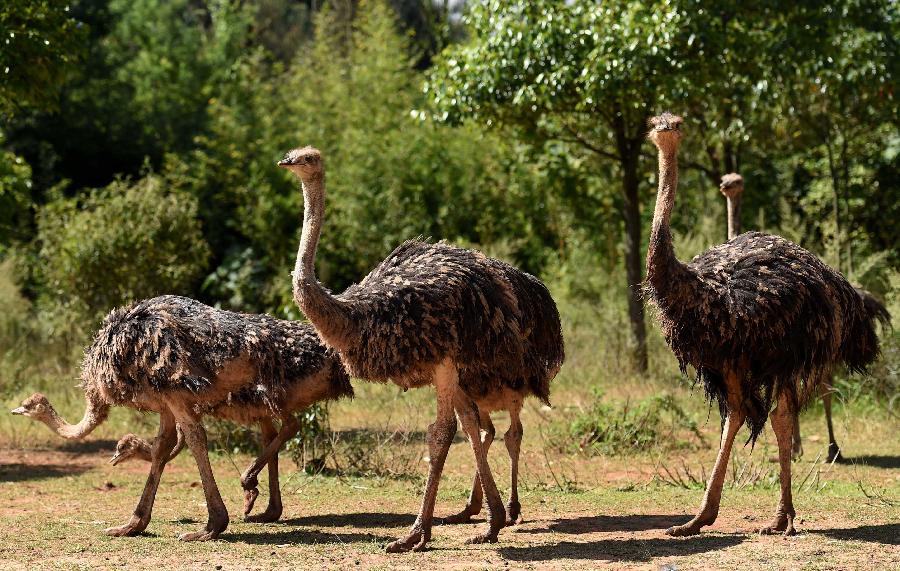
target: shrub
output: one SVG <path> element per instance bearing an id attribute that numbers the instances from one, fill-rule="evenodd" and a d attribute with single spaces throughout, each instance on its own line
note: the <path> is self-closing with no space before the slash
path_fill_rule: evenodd
<path id="1" fill-rule="evenodd" d="M 166 191 L 162 178 L 149 174 L 135 182 L 119 180 L 80 199 L 56 199 L 38 212 L 38 263 L 35 269 L 43 285 L 40 298 L 41 305 L 59 318 L 87 323 L 95 321 L 114 306 L 164 293 L 190 293 L 206 267 L 209 252 L 201 233 L 196 200 L 188 194 Z"/>

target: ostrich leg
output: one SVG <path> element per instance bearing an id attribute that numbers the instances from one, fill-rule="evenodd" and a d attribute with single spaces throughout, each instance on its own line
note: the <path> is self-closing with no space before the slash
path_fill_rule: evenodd
<path id="1" fill-rule="evenodd" d="M 160 425 L 158 435 L 153 444 L 151 451 L 151 468 L 142 495 L 130 521 L 124 525 L 106 529 L 105 534 L 112 536 L 131 536 L 139 534 L 146 528 L 150 521 L 154 502 L 161 476 L 166 464 L 172 456 L 173 449 L 176 445 L 176 426 L 174 418 L 170 412 L 165 411 L 160 414 Z"/>
<path id="2" fill-rule="evenodd" d="M 510 498 L 507 507 L 507 515 L 506 526 L 521 524 L 522 520 L 521 511 L 521 506 L 518 499 L 517 483 L 518 477 L 518 466 L 523 429 L 520 419 L 520 413 L 522 405 L 522 401 L 516 401 L 515 405 L 509 409 L 510 417 L 510 426 L 504 437 L 504 441 L 510 458 L 511 466 L 511 485 Z"/>
<path id="3" fill-rule="evenodd" d="M 180 536 L 181 541 L 204 541 L 217 538 L 221 532 L 226 529 L 229 521 L 228 514 L 214 478 L 208 456 L 206 432 L 199 420 L 194 415 L 182 410 L 178 416 L 178 421 L 182 428 L 186 442 L 194 457 L 199 469 L 208 511 L 208 521 L 204 531 L 185 533 Z"/>
<path id="4" fill-rule="evenodd" d="M 841 450 L 835 439 L 832 419 L 831 396 L 833 391 L 831 383 L 830 381 L 821 383 L 819 387 L 820 395 L 822 399 L 824 408 L 829 440 L 829 444 L 827 458 L 828 462 L 842 461 Z"/>
<path id="5" fill-rule="evenodd" d="M 472 516 L 476 515 L 481 512 L 483 501 L 483 491 L 480 479 L 476 470 L 469 498 L 466 505 L 462 511 L 457 514 L 444 518 L 444 523 L 451 524 L 466 523 L 470 523 Z M 495 428 L 491 420 L 489 413 L 481 412 L 479 416 L 482 435 L 482 446 L 486 455 L 495 437 Z"/>
<path id="6" fill-rule="evenodd" d="M 454 365 L 446 361 L 435 368 L 434 383 L 437 399 L 437 418 L 428 428 L 426 438 L 429 450 L 430 466 L 420 513 L 407 535 L 387 545 L 385 550 L 392 553 L 408 551 L 422 551 L 430 539 L 434 508 L 440 476 L 454 435 L 457 429 L 457 423 L 454 413 L 453 398 L 458 386 L 458 374 Z"/>
<path id="7" fill-rule="evenodd" d="M 710 476 L 700 511 L 692 520 L 682 525 L 670 527 L 666 530 L 666 534 L 672 536 L 686 536 L 698 534 L 701 528 L 714 522 L 718 514 L 724 480 L 735 436 L 744 421 L 745 415 L 740 406 L 741 398 L 739 380 L 733 376 L 729 376 L 728 380 L 729 398 L 729 404 L 725 419 L 720 446 L 713 470 Z"/>
<path id="8" fill-rule="evenodd" d="M 258 494 L 258 481 L 257 476 L 264 466 L 269 465 L 270 504 L 266 511 L 258 516 L 246 517 L 246 521 L 257 522 L 276 521 L 281 515 L 280 492 L 278 485 L 278 455 L 285 442 L 294 436 L 299 431 L 299 423 L 293 415 L 288 414 L 283 417 L 281 428 L 276 434 L 274 426 L 270 420 L 261 421 L 263 449 L 259 456 L 245 471 L 241 478 L 242 486 L 245 492 L 244 515 L 248 515 L 252 509 Z M 275 494 L 279 494 L 277 501 L 279 509 L 274 519 L 265 519 L 273 515 L 272 509 L 274 508 Z M 273 473 L 275 485 L 273 488 Z"/>
<path id="9" fill-rule="evenodd" d="M 471 544 L 492 543 L 496 542 L 499 530 L 505 525 L 506 513 L 499 493 L 489 467 L 486 451 L 482 445 L 480 436 L 479 417 L 479 410 L 474 401 L 458 388 L 452 402 L 463 428 L 467 435 L 475 456 L 477 471 L 487 503 L 489 515 L 489 525 L 488 530 L 481 534 L 471 538 L 466 542 Z"/>
<path id="10" fill-rule="evenodd" d="M 794 416 L 792 427 L 792 444 L 791 448 L 792 458 L 797 459 L 801 458 L 803 454 L 802 440 L 799 419 L 799 414 Z"/>
<path id="11" fill-rule="evenodd" d="M 770 415 L 770 421 L 777 441 L 779 454 L 781 497 L 775 517 L 771 525 L 760 529 L 761 534 L 773 534 L 777 532 L 782 532 L 787 536 L 796 534 L 793 522 L 795 513 L 792 502 L 791 481 L 791 441 L 793 422 L 796 417 L 796 412 L 786 396 L 781 395 L 777 405 Z"/>
<path id="12" fill-rule="evenodd" d="M 255 486 L 252 490 L 245 491 L 245 521 L 255 523 L 265 523 L 277 521 L 281 516 L 283 509 L 280 490 L 278 462 L 278 451 L 268 460 L 269 492 L 269 502 L 265 511 L 261 514 L 249 515 L 255 500 L 258 495 L 258 491 Z M 262 447 L 264 451 L 276 441 L 279 434 L 271 420 L 265 419 L 260 422 Z M 242 485 L 245 480 L 242 476 Z"/>

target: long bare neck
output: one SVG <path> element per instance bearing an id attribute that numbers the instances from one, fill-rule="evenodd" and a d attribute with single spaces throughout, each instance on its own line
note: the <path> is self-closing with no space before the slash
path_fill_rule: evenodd
<path id="1" fill-rule="evenodd" d="M 105 421 L 108 415 L 109 406 L 104 403 L 98 404 L 92 402 L 88 398 L 86 410 L 82 418 L 77 424 L 73 425 L 68 423 L 51 407 L 50 412 L 48 417 L 41 420 L 52 430 L 60 436 L 67 439 L 80 439 L 88 435 L 100 424 Z"/>
<path id="2" fill-rule="evenodd" d="M 672 145 L 659 150 L 659 176 L 658 191 L 652 226 L 647 258 L 647 277 L 651 284 L 658 290 L 662 290 L 668 280 L 667 276 L 671 270 L 684 267 L 675 257 L 669 223 L 674 204 L 678 180 L 677 148 Z"/>
<path id="3" fill-rule="evenodd" d="M 741 193 L 738 193 L 726 196 L 727 201 L 728 229 L 728 239 L 730 240 L 741 234 Z"/>
<path id="4" fill-rule="evenodd" d="M 315 327 L 325 342 L 339 350 L 346 348 L 355 340 L 355 329 L 351 320 L 348 304 L 336 298 L 318 282 L 315 273 L 315 257 L 323 222 L 325 193 L 324 182 L 324 174 L 320 173 L 318 177 L 303 181 L 302 186 L 304 201 L 304 216 L 300 244 L 293 274 L 293 296 L 296 303 Z"/>

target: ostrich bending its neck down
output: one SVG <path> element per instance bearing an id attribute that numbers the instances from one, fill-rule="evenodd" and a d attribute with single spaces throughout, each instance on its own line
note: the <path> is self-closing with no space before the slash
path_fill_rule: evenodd
<path id="1" fill-rule="evenodd" d="M 878 340 L 859 295 L 842 276 L 802 248 L 779 237 L 750 231 L 711 249 L 685 264 L 675 258 L 669 224 L 678 181 L 677 155 L 681 137 L 682 118 L 666 113 L 651 120 L 650 139 L 659 149 L 659 186 L 647 259 L 647 292 L 658 309 L 658 321 L 683 370 L 693 365 L 709 396 L 716 399 L 725 420 L 718 457 L 710 477 L 701 509 L 689 523 L 666 530 L 669 535 L 693 535 L 717 518 L 723 483 L 734 438 L 741 425 L 747 423 L 753 441 L 762 430 L 769 414 L 779 449 L 781 499 L 773 522 L 761 532 L 795 534 L 790 480 L 792 431 L 797 410 L 834 366 L 844 363 L 853 372 L 864 370 L 878 355 Z"/>
<path id="2" fill-rule="evenodd" d="M 720 192 L 727 198 L 727 213 L 728 235 L 729 240 L 735 239 L 741 232 L 741 200 L 744 189 L 744 181 L 741 175 L 734 173 L 724 175 L 721 179 Z M 832 376 L 827 374 L 818 385 L 818 390 L 823 402 L 829 441 L 826 461 L 830 462 L 841 459 L 840 449 L 835 439 L 831 412 Z M 887 327 L 890 322 L 890 315 L 886 307 L 870 293 L 862 289 L 854 288 L 862 300 L 864 308 L 870 320 L 880 322 L 883 327 Z M 795 421 L 792 442 L 792 455 L 799 458 L 802 454 L 802 443 L 799 421 L 799 417 L 795 417 Z"/>
<path id="3" fill-rule="evenodd" d="M 200 417 L 214 413 L 246 424 L 262 418 L 267 447 L 241 478 L 247 493 L 247 513 L 255 498 L 257 473 L 268 463 L 270 467 L 270 509 L 254 520 L 266 521 L 280 514 L 280 498 L 273 497 L 277 494 L 277 455 L 283 443 L 298 430 L 292 412 L 319 400 L 353 395 L 348 376 L 336 356 L 325 348 L 309 324 L 278 320 L 266 315 L 239 314 L 210 307 L 191 299 L 175 296 L 161 296 L 110 312 L 84 358 L 81 377 L 88 408 L 78 425 L 68 425 L 40 393 L 31 396 L 14 412 L 44 423 L 63 438 L 82 439 L 107 418 L 111 404 L 160 413 L 160 431 L 150 450 L 151 468 L 142 496 L 129 523 L 107 530 L 107 534 L 117 536 L 140 534 L 149 523 L 157 489 L 166 463 L 177 453 L 176 424 L 199 465 L 209 518 L 205 530 L 183 535 L 182 540 L 214 540 L 228 525 L 228 513 L 217 488 L 208 459 L 206 436 Z M 281 418 L 282 428 L 276 433 L 270 417 Z"/>
<path id="4" fill-rule="evenodd" d="M 457 425 L 455 411 L 471 444 L 476 460 L 476 481 L 469 507 L 459 519 L 480 509 L 479 488 L 483 489 L 489 511 L 489 529 L 471 542 L 496 541 L 498 532 L 505 522 L 505 510 L 490 471 L 479 427 L 491 410 L 510 410 L 513 420 L 505 441 L 511 456 L 513 485 L 509 511 L 518 512 L 516 485 L 518 450 L 522 431 L 518 416 L 524 396 L 533 395 L 547 402 L 550 383 L 565 358 L 558 310 L 547 289 L 538 279 L 480 253 L 447 245 L 408 241 L 398 247 L 362 281 L 335 297 L 315 279 L 314 260 L 324 214 L 324 169 L 319 151 L 309 147 L 290 151 L 278 164 L 294 173 L 302 182 L 304 213 L 302 236 L 293 277 L 294 298 L 327 345 L 337 350 L 352 376 L 379 382 L 391 381 L 405 388 L 434 385 L 437 396 L 437 418 L 427 431 L 430 467 L 421 510 L 409 534 L 387 546 L 388 551 L 422 550 L 429 541 L 439 478 Z"/>

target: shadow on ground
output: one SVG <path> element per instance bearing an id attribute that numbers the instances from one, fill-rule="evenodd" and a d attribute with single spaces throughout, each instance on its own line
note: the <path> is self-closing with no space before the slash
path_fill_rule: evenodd
<path id="1" fill-rule="evenodd" d="M 874 455 L 865 455 L 849 458 L 844 458 L 839 462 L 842 464 L 856 464 L 881 468 L 892 469 L 900 468 L 900 456 Z"/>
<path id="2" fill-rule="evenodd" d="M 351 527 L 370 528 L 393 527 L 409 527 L 414 523 L 416 515 L 407 513 L 376 513 L 367 512 L 363 513 L 331 514 L 313 515 L 282 520 L 283 524 L 316 527 Z"/>
<path id="3" fill-rule="evenodd" d="M 57 478 L 81 474 L 89 470 L 92 466 L 77 464 L 60 464 L 56 463 L 48 464 L 9 463 L 0 465 L 0 482 L 17 482 Z"/>
<path id="4" fill-rule="evenodd" d="M 396 538 L 366 533 L 344 532 L 326 532 L 315 530 L 281 529 L 283 530 L 265 530 L 253 532 L 227 533 L 222 535 L 220 539 L 226 542 L 238 542 L 250 544 L 266 544 L 270 545 L 297 544 L 311 545 L 316 544 L 331 544 L 364 543 L 376 542 L 380 544 L 386 544 Z"/>
<path id="5" fill-rule="evenodd" d="M 884 524 L 882 525 L 870 525 L 853 528 L 828 529 L 818 530 L 811 530 L 810 533 L 820 534 L 834 539 L 843 540 L 850 540 L 871 542 L 889 545 L 900 545 L 900 524 Z"/>
<path id="6" fill-rule="evenodd" d="M 632 531 L 643 531 L 657 529 L 665 529 L 672 526 L 682 524 L 690 520 L 690 516 L 682 515 L 669 515 L 652 514 L 644 515 L 607 516 L 609 515 L 587 516 L 568 519 L 560 519 L 549 523 L 546 527 L 516 530 L 517 533 L 525 533 L 540 534 L 550 532 L 569 534 L 579 534 L 599 532 Z"/>
<path id="7" fill-rule="evenodd" d="M 54 447 L 55 450 L 72 453 L 81 454 L 90 454 L 102 452 L 108 452 L 112 453 L 116 447 L 117 441 L 108 439 L 99 439 L 95 440 L 73 441 L 65 441 Z"/>
<path id="8" fill-rule="evenodd" d="M 596 560 L 615 562 L 646 562 L 661 558 L 693 555 L 733 547 L 745 541 L 746 537 L 742 535 L 724 536 L 714 536 L 705 535 L 686 539 L 666 538 L 632 539 L 613 539 L 584 542 L 564 542 L 554 545 L 541 545 L 525 547 L 504 547 L 497 550 L 504 558 L 514 561 L 526 562 L 547 561 L 558 559 L 573 559 Z"/>

